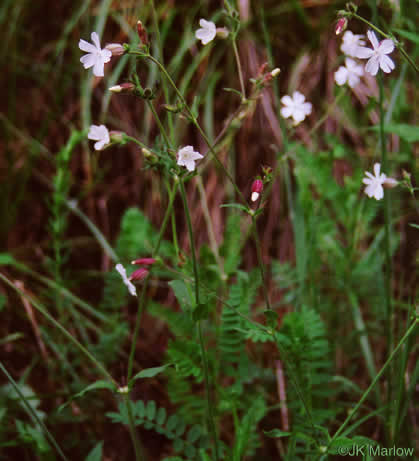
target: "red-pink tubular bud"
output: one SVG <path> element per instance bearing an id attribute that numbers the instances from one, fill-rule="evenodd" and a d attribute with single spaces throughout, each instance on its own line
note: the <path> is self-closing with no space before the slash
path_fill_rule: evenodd
<path id="1" fill-rule="evenodd" d="M 131 264 L 140 265 L 151 265 L 155 263 L 156 261 L 156 259 L 154 258 L 142 258 L 131 261 Z"/>
<path id="2" fill-rule="evenodd" d="M 106 44 L 105 49 L 110 50 L 113 56 L 120 56 L 124 54 L 125 53 L 125 49 L 123 45 L 118 43 L 117 43 Z"/>
<path id="3" fill-rule="evenodd" d="M 144 279 L 148 274 L 149 272 L 147 269 L 143 268 L 139 268 L 133 272 L 129 278 L 130 281 L 136 281 Z"/>
<path id="4" fill-rule="evenodd" d="M 251 197 L 252 202 L 258 200 L 260 194 L 263 190 L 263 184 L 262 180 L 258 179 L 254 181 L 252 185 L 251 192 L 252 192 Z"/>
<path id="5" fill-rule="evenodd" d="M 340 34 L 346 29 L 347 25 L 347 19 L 345 18 L 340 18 L 337 22 L 335 27 L 335 31 L 336 35 L 338 35 Z"/>
<path id="6" fill-rule="evenodd" d="M 142 24 L 142 22 L 141 21 L 137 21 L 137 31 L 140 41 L 145 45 L 149 44 L 148 43 L 148 39 L 146 30 Z"/>

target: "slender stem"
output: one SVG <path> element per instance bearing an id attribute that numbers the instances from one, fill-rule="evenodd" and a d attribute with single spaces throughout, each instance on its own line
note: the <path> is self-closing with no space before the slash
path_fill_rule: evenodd
<path id="1" fill-rule="evenodd" d="M 129 398 L 129 394 L 128 393 L 124 395 L 124 400 L 127 410 L 128 417 L 129 423 L 129 429 L 131 437 L 133 442 L 135 454 L 136 461 L 142 461 L 144 458 L 143 452 L 139 438 L 137 435 L 135 427 L 135 423 L 133 415 L 131 406 L 131 402 Z"/>
<path id="2" fill-rule="evenodd" d="M 404 49 L 398 40 L 394 41 L 393 37 L 386 33 L 381 29 L 376 26 L 369 21 L 355 13 L 351 13 L 352 16 L 367 24 L 367 25 L 386 38 L 391 39 L 395 42 L 395 45 L 400 52 L 412 68 L 418 73 L 419 73 L 419 68 Z"/>
<path id="3" fill-rule="evenodd" d="M 127 383 L 130 383 L 132 375 L 135 352 L 137 342 L 139 333 L 142 315 L 145 307 L 146 293 L 147 286 L 150 278 L 150 274 L 148 274 L 144 281 L 141 292 L 136 321 L 131 346 L 128 364 Z M 179 183 L 175 182 L 172 192 L 169 196 L 169 202 L 160 230 L 157 242 L 151 256 L 156 256 L 159 250 L 161 242 L 172 212 L 174 200 L 178 184 Z"/>
<path id="4" fill-rule="evenodd" d="M 235 37 L 234 36 L 232 41 L 233 45 L 233 48 L 236 61 L 236 63 L 238 71 L 241 90 L 243 100 L 246 100 L 246 94 L 244 81 L 242 67 L 236 41 Z"/>
<path id="5" fill-rule="evenodd" d="M 159 61 L 149 54 L 146 54 L 134 51 L 132 51 L 129 53 L 144 57 L 150 60 L 158 66 L 161 71 L 167 79 L 185 108 L 192 122 L 198 130 L 208 147 L 216 162 L 226 175 L 232 184 L 236 192 L 244 203 L 247 203 L 242 193 L 238 187 L 230 173 L 223 164 L 218 157 L 208 137 L 205 133 L 201 127 L 192 111 L 188 105 L 184 97 L 180 91 L 163 65 Z"/>
<path id="6" fill-rule="evenodd" d="M 332 443 L 343 431 L 350 421 L 355 415 L 374 387 L 389 365 L 392 361 L 395 356 L 407 339 L 412 333 L 419 322 L 417 317 L 401 339 L 396 347 L 392 352 L 383 366 L 377 374 L 369 386 L 353 409 L 339 428 L 329 442 L 328 447 L 330 447 Z"/>
<path id="7" fill-rule="evenodd" d="M 152 113 L 159 128 L 160 132 L 164 138 L 168 148 L 171 146 L 171 142 L 157 113 L 151 101 L 147 99 L 147 103 Z"/>
<path id="8" fill-rule="evenodd" d="M 261 245 L 257 230 L 256 222 L 256 218 L 253 214 L 252 219 L 253 235 L 257 251 L 258 262 L 261 274 L 263 289 L 265 300 L 266 306 L 268 310 L 271 310 L 271 305 L 270 305 L 268 289 L 266 282 L 264 267 L 262 256 Z"/>
<path id="9" fill-rule="evenodd" d="M 104 367 L 92 354 L 59 323 L 52 317 L 40 303 L 15 286 L 7 277 L 0 273 L 0 279 L 4 281 L 8 285 L 12 288 L 19 293 L 19 295 L 29 300 L 32 305 L 48 320 L 71 342 L 93 363 L 106 378 L 114 384 L 117 389 L 118 384 Z"/>
<path id="10" fill-rule="evenodd" d="M 68 458 L 64 454 L 53 436 L 48 429 L 44 423 L 39 417 L 37 413 L 29 403 L 26 397 L 21 391 L 19 386 L 8 372 L 4 366 L 0 361 L 0 368 L 6 376 L 9 381 L 17 394 L 29 415 L 31 416 L 42 429 L 48 439 L 59 455 L 64 461 L 68 461 Z"/>
<path id="11" fill-rule="evenodd" d="M 199 319 L 197 322 L 198 333 L 204 370 L 208 411 L 208 421 L 209 431 L 213 439 L 214 448 L 216 461 L 219 461 L 219 455 L 218 444 L 212 398 L 211 398 L 209 374 L 208 359 L 206 353 L 202 332 L 201 322 Z M 191 249 L 194 275 L 195 294 L 196 308 L 198 308 L 200 303 L 199 290 L 199 274 L 197 265 L 195 245 L 191 220 L 187 199 L 183 182 L 181 179 L 180 184 L 180 190 L 185 212 L 186 217 Z"/>
<path id="12" fill-rule="evenodd" d="M 309 136 L 312 136 L 315 131 L 326 121 L 330 114 L 335 108 L 345 94 L 345 88 L 341 88 L 340 92 L 339 93 L 334 100 L 332 104 L 328 105 L 326 111 L 323 115 L 316 123 L 313 128 L 309 131 Z"/>
<path id="13" fill-rule="evenodd" d="M 392 280 L 392 264 L 390 242 L 391 223 L 390 210 L 390 195 L 387 193 L 384 198 L 384 206 L 385 234 L 384 238 L 385 254 L 385 282 L 386 304 L 386 335 L 388 339 L 388 345 L 390 351 L 394 347 L 393 324 L 393 311 L 391 286 Z M 384 93 L 382 73 L 381 72 L 378 79 L 379 89 L 379 130 L 381 153 L 381 159 L 384 171 L 388 173 L 388 162 L 386 146 L 386 137 L 384 131 Z M 393 371 L 391 365 L 387 374 L 388 382 L 388 393 L 387 400 L 388 404 L 387 411 L 387 421 L 391 429 L 391 417 L 393 402 L 392 398 L 393 392 Z"/>

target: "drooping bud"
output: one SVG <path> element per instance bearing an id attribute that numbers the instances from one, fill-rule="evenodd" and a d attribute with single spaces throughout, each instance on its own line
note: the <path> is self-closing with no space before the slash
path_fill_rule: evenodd
<path id="1" fill-rule="evenodd" d="M 149 272 L 147 269 L 143 268 L 139 268 L 133 272 L 129 278 L 130 281 L 137 281 L 142 280 L 147 276 Z"/>
<path id="2" fill-rule="evenodd" d="M 139 38 L 142 43 L 142 44 L 146 45 L 149 43 L 146 30 L 142 24 L 141 20 L 137 21 L 137 31 Z"/>
<path id="3" fill-rule="evenodd" d="M 397 180 L 393 178 L 387 177 L 382 184 L 383 187 L 389 189 L 396 187 L 398 185 L 398 181 Z"/>
<path id="4" fill-rule="evenodd" d="M 155 263 L 156 261 L 156 259 L 154 258 L 142 258 L 131 261 L 131 264 L 140 265 L 151 265 Z"/>
<path id="5" fill-rule="evenodd" d="M 271 73 L 272 77 L 276 77 L 278 74 L 279 76 L 280 70 L 279 68 L 276 68 L 272 70 Z"/>
<path id="6" fill-rule="evenodd" d="M 337 22 L 335 27 L 335 31 L 336 35 L 338 35 L 340 34 L 346 29 L 348 22 L 346 18 L 342 17 Z"/>
<path id="7" fill-rule="evenodd" d="M 110 50 L 113 56 L 120 56 L 124 54 L 125 53 L 125 49 L 124 46 L 118 43 L 117 43 L 106 44 L 105 49 Z"/>
<path id="8" fill-rule="evenodd" d="M 218 38 L 224 39 L 228 38 L 229 34 L 229 30 L 227 28 L 223 27 L 216 29 L 216 34 Z"/>
<path id="9" fill-rule="evenodd" d="M 135 85 L 131 83 L 127 82 L 128 83 L 124 83 L 113 86 L 109 88 L 109 91 L 114 92 L 112 93 L 131 92 L 135 89 Z"/>
<path id="10" fill-rule="evenodd" d="M 263 184 L 262 180 L 258 179 L 253 182 L 251 190 L 251 201 L 253 202 L 257 201 L 260 195 L 263 190 Z"/>
<path id="11" fill-rule="evenodd" d="M 123 143 L 125 140 L 125 133 L 118 131 L 110 131 L 109 133 L 110 139 L 112 142 L 117 143 Z"/>

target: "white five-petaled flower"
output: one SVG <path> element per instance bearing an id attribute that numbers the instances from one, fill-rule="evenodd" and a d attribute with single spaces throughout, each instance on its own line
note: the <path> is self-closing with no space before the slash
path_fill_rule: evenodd
<path id="1" fill-rule="evenodd" d="M 386 39 L 380 42 L 378 40 L 373 31 L 368 31 L 367 36 L 371 43 L 373 48 L 361 47 L 358 48 L 356 57 L 363 59 L 369 59 L 364 70 L 374 76 L 378 73 L 379 67 L 386 73 L 390 73 L 395 67 L 395 65 L 391 58 L 386 55 L 389 54 L 394 50 L 394 42 L 390 39 Z"/>
<path id="2" fill-rule="evenodd" d="M 298 91 L 295 91 L 292 96 L 287 95 L 282 97 L 281 102 L 286 106 L 281 109 L 281 115 L 285 118 L 292 117 L 294 121 L 294 125 L 296 125 L 303 121 L 307 115 L 311 114 L 312 110 L 312 104 L 308 102 L 305 102 L 305 96 Z"/>
<path id="3" fill-rule="evenodd" d="M 217 33 L 215 24 L 211 21 L 207 21 L 204 19 L 200 19 L 199 23 L 201 27 L 201 28 L 196 31 L 195 34 L 196 38 L 201 41 L 202 44 L 205 45 L 207 44 L 215 38 L 216 34 Z"/>
<path id="4" fill-rule="evenodd" d="M 357 35 L 348 30 L 344 34 L 342 38 L 341 51 L 348 56 L 353 57 L 357 57 L 357 52 L 359 47 L 365 45 L 364 36 L 362 35 Z"/>
<path id="5" fill-rule="evenodd" d="M 193 150 L 193 146 L 188 145 L 180 149 L 177 154 L 177 164 L 181 166 L 185 166 L 188 171 L 195 171 L 195 161 L 204 158 L 199 152 Z"/>
<path id="6" fill-rule="evenodd" d="M 136 289 L 136 288 L 132 282 L 131 282 L 127 276 L 126 271 L 122 264 L 118 263 L 115 268 L 118 271 L 122 278 L 123 282 L 127 287 L 129 292 L 132 296 L 137 296 Z"/>
<path id="7" fill-rule="evenodd" d="M 85 69 L 93 67 L 93 74 L 98 77 L 104 77 L 104 64 L 110 61 L 112 54 L 112 52 L 106 48 L 102 49 L 101 48 L 99 37 L 96 32 L 92 32 L 91 36 L 92 44 L 80 38 L 79 44 L 79 48 L 83 51 L 89 53 L 79 58 Z"/>
<path id="8" fill-rule="evenodd" d="M 88 134 L 88 139 L 92 140 L 97 141 L 94 145 L 95 150 L 102 150 L 106 145 L 110 143 L 110 137 L 109 132 L 105 125 L 91 125 Z"/>
<path id="9" fill-rule="evenodd" d="M 365 173 L 367 177 L 363 179 L 363 183 L 367 185 L 364 192 L 368 195 L 369 198 L 373 197 L 377 200 L 383 199 L 384 194 L 383 185 L 387 178 L 387 176 L 383 173 L 380 174 L 380 167 L 381 167 L 379 163 L 374 163 L 374 175 L 368 172 Z"/>
<path id="10" fill-rule="evenodd" d="M 364 73 L 363 67 L 355 62 L 352 58 L 345 58 L 345 66 L 341 66 L 335 73 L 335 82 L 341 86 L 348 82 L 349 87 L 354 88 L 359 82 L 361 77 Z"/>

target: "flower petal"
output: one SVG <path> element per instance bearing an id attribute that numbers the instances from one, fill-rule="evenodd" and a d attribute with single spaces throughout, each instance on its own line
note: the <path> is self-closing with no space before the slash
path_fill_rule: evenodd
<path id="1" fill-rule="evenodd" d="M 80 58 L 80 61 L 83 65 L 85 69 L 87 69 L 94 66 L 96 62 L 97 58 L 97 56 L 91 53 L 85 55 Z"/>
<path id="2" fill-rule="evenodd" d="M 380 163 L 375 163 L 373 168 L 374 174 L 376 177 L 377 179 L 380 175 L 380 170 L 381 166 Z"/>
<path id="3" fill-rule="evenodd" d="M 97 77 L 103 77 L 104 75 L 104 64 L 103 60 L 99 58 L 100 59 L 97 59 L 94 65 L 93 72 L 93 74 Z"/>
<path id="4" fill-rule="evenodd" d="M 298 91 L 294 91 L 293 95 L 293 99 L 295 104 L 302 104 L 305 100 L 305 96 L 301 93 Z"/>
<path id="5" fill-rule="evenodd" d="M 391 58 L 386 55 L 383 55 L 379 57 L 379 64 L 381 69 L 386 73 L 390 73 L 395 67 L 395 65 Z"/>
<path id="6" fill-rule="evenodd" d="M 80 39 L 79 42 L 79 49 L 86 52 L 92 53 L 96 52 L 96 47 L 90 43 L 82 39 Z"/>
<path id="7" fill-rule="evenodd" d="M 92 32 L 91 37 L 92 41 L 97 49 L 100 50 L 101 50 L 100 40 L 98 34 L 96 32 Z"/>
<path id="8" fill-rule="evenodd" d="M 356 57 L 360 59 L 367 59 L 371 57 L 374 53 L 375 52 L 371 49 L 366 47 L 357 47 L 356 52 L 354 57 Z"/>
<path id="9" fill-rule="evenodd" d="M 292 98 L 288 95 L 286 95 L 281 98 L 281 103 L 285 105 L 286 106 L 293 106 L 293 103 L 294 105 Z"/>
<path id="10" fill-rule="evenodd" d="M 370 41 L 375 51 L 379 46 L 379 43 L 377 38 L 374 32 L 370 30 L 367 33 L 368 38 Z"/>
<path id="11" fill-rule="evenodd" d="M 305 115 L 310 115 L 312 111 L 312 104 L 308 102 L 307 102 L 303 104 L 302 104 L 301 108 Z"/>
<path id="12" fill-rule="evenodd" d="M 348 76 L 348 70 L 343 66 L 341 66 L 335 73 L 335 81 L 337 85 L 341 86 L 345 84 L 347 80 Z"/>
<path id="13" fill-rule="evenodd" d="M 292 114 L 294 109 L 290 107 L 285 107 L 281 108 L 280 112 L 283 118 L 289 118 Z"/>
<path id="14" fill-rule="evenodd" d="M 379 60 L 378 56 L 374 55 L 368 61 L 365 67 L 365 71 L 369 73 L 373 76 L 374 76 L 377 74 L 379 67 Z"/>
<path id="15" fill-rule="evenodd" d="M 389 39 L 385 39 L 380 43 L 379 48 L 380 53 L 386 54 L 390 54 L 394 49 L 395 46 L 393 40 Z"/>

